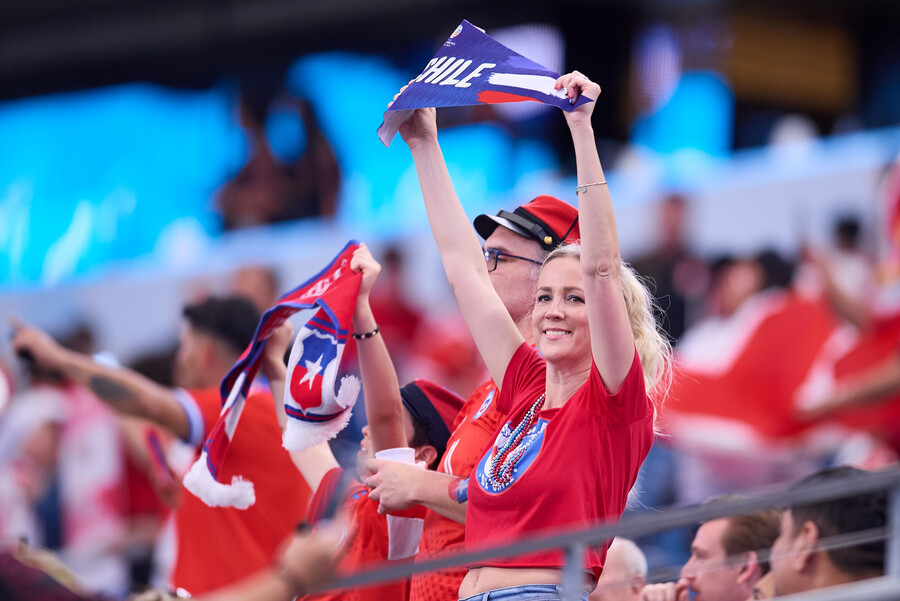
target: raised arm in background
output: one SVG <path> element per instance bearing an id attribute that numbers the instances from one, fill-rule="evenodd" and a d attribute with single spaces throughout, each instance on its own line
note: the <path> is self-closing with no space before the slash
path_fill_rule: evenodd
<path id="1" fill-rule="evenodd" d="M 368 427 L 374 452 L 390 448 L 408 446 L 403 419 L 403 408 L 397 374 L 384 340 L 380 332 L 356 341 Z M 361 244 L 352 257 L 351 268 L 355 271 L 361 271 L 363 275 L 353 319 L 356 334 L 363 335 L 376 331 L 377 325 L 369 301 L 370 292 L 381 270 L 381 266 L 374 258 L 365 244 Z"/>
<path id="2" fill-rule="evenodd" d="M 62 347 L 44 331 L 28 325 L 16 318 L 10 318 L 13 329 L 12 347 L 18 353 L 25 353 L 45 369 L 53 370 L 89 388 L 103 401 L 119 413 L 148 419 L 166 428 L 184 440 L 190 433 L 188 419 L 173 390 L 160 385 L 130 369 L 99 364 L 89 356 Z"/>
<path id="3" fill-rule="evenodd" d="M 417 109 L 411 118 L 401 126 L 399 132 L 410 149 L 418 176 L 430 225 L 441 256 L 446 273 L 470 332 L 491 375 L 496 382 L 502 382 L 506 368 L 514 353 L 524 340 L 501 300 L 491 285 L 482 249 L 455 192 L 438 142 L 435 108 Z"/>

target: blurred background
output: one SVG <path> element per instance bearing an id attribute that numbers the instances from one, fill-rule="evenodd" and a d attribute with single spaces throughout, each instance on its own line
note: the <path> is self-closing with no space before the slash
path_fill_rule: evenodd
<path id="1" fill-rule="evenodd" d="M 385 266 L 375 307 L 403 379 L 428 376 L 466 395 L 486 376 L 455 308 L 430 237 L 409 152 L 399 139 L 385 149 L 374 134 L 387 103 L 464 18 L 517 52 L 561 73 L 577 68 L 604 87 L 593 120 L 615 204 L 623 256 L 651 280 L 661 306 L 660 319 L 678 347 L 681 367 L 661 423 L 666 434 L 652 454 L 634 500 L 635 510 L 703 500 L 713 494 L 785 482 L 839 458 L 876 468 L 895 461 L 899 446 L 893 400 L 840 416 L 816 414 L 842 380 L 880 367 L 898 349 L 900 305 L 900 171 L 900 3 L 893 0 L 559 0 L 551 2 L 292 0 L 131 0 L 0 2 L 0 313 L 18 315 L 76 346 L 168 381 L 183 305 L 212 294 L 245 293 L 263 308 L 313 274 L 352 237 L 369 243 Z M 545 192 L 575 203 L 574 163 L 563 119 L 557 110 L 530 103 L 441 110 L 441 141 L 458 194 L 470 215 L 513 207 Z M 0 346 L 0 412 L 29 387 L 20 364 L 7 345 Z M 676 563 L 684 557 L 683 540 L 647 542 L 652 566 Z"/>

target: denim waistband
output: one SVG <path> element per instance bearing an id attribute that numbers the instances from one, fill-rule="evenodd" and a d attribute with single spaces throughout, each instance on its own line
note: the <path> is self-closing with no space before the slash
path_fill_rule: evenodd
<path id="1" fill-rule="evenodd" d="M 503 599 L 507 599 L 531 593 L 540 593 L 561 595 L 562 587 L 550 584 L 531 584 L 500 588 L 473 595 L 459 600 L 462 601 L 491 601 Z"/>

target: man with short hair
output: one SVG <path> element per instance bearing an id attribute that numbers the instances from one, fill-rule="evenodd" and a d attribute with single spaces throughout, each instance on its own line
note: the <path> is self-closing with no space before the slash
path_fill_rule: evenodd
<path id="1" fill-rule="evenodd" d="M 752 598 L 754 586 L 771 568 L 764 554 L 769 550 L 779 533 L 779 511 L 771 509 L 749 514 L 716 519 L 706 522 L 700 526 L 691 545 L 691 557 L 681 570 L 681 578 L 676 582 L 649 585 L 645 587 L 640 596 L 641 601 L 687 601 L 690 591 L 694 591 L 694 601 L 745 601 Z"/>
<path id="2" fill-rule="evenodd" d="M 304 518 L 310 490 L 281 444 L 281 433 L 269 392 L 251 391 L 241 416 L 241 426 L 235 433 L 219 478 L 229 482 L 236 474 L 254 482 L 257 502 L 246 510 L 210 507 L 189 492 L 182 489 L 175 512 L 177 546 L 171 585 L 196 595 L 222 587 L 269 566 L 280 547 Z M 63 348 L 44 332 L 17 322 L 12 345 L 17 352 L 27 352 L 39 365 L 56 371 L 90 388 L 99 398 L 120 413 L 146 418 L 172 431 L 176 436 L 200 449 L 218 419 L 222 404 L 218 385 L 252 339 L 260 315 L 248 300 L 236 298 L 212 298 L 187 307 L 174 369 L 176 388 L 166 388 L 131 370 L 99 364 L 90 357 Z"/>
<path id="3" fill-rule="evenodd" d="M 829 587 L 883 575 L 885 547 L 883 540 L 850 546 L 830 548 L 823 540 L 830 537 L 884 528 L 887 521 L 887 491 L 879 491 L 822 502 L 791 506 L 782 512 L 780 533 L 772 548 L 772 568 L 776 595 L 784 595 Z M 821 470 L 799 481 L 793 487 L 798 488 L 811 484 L 829 482 L 845 482 L 849 491 L 855 480 L 869 472 L 848 466 L 839 466 Z"/>
<path id="4" fill-rule="evenodd" d="M 463 550 L 467 478 L 505 417 L 495 406 L 494 399 L 499 387 L 490 379 L 473 392 L 459 412 L 445 452 L 436 471 L 420 470 L 394 462 L 371 460 L 367 464 L 373 473 L 365 482 L 371 489 L 370 498 L 381 501 L 379 511 L 386 512 L 404 510 L 418 504 L 427 507 L 423 534 L 417 559 L 421 561 L 445 553 Z M 544 194 L 511 211 L 500 211 L 496 216 L 480 215 L 473 221 L 476 231 L 485 239 L 484 254 L 492 284 L 525 340 L 533 342 L 531 317 L 535 299 L 536 284 L 541 265 L 549 252 L 564 243 L 573 243 L 580 238 L 577 208 L 558 199 Z M 455 601 L 458 597 L 459 586 L 466 573 L 466 567 L 414 575 L 412 582 L 409 601 Z"/>
<path id="5" fill-rule="evenodd" d="M 646 582 L 648 570 L 646 556 L 633 541 L 616 536 L 608 550 L 602 573 L 598 579 L 596 589 L 589 595 L 589 601 L 638 601 Z"/>

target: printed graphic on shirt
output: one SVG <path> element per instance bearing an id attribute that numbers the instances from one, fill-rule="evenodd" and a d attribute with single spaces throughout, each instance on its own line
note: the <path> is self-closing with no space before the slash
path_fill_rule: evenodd
<path id="1" fill-rule="evenodd" d="M 473 420 L 477 420 L 479 418 L 487 411 L 491 404 L 498 389 L 494 388 L 486 397 L 480 408 L 478 410 L 473 417 Z"/>
<path id="2" fill-rule="evenodd" d="M 538 455 L 544 440 L 545 431 L 549 422 L 544 419 L 538 419 L 536 423 L 524 434 L 518 444 L 509 449 L 504 449 L 514 432 L 509 421 L 505 423 L 489 453 L 482 457 L 476 469 L 478 485 L 487 493 L 496 494 L 504 491 L 521 477 L 532 464 Z M 494 466 L 494 458 L 499 452 L 503 455 Z"/>
<path id="3" fill-rule="evenodd" d="M 449 449 L 445 453 L 443 464 L 443 471 L 448 474 L 452 475 L 456 475 L 453 471 L 452 459 L 455 451 L 461 440 L 457 439 Z"/>

